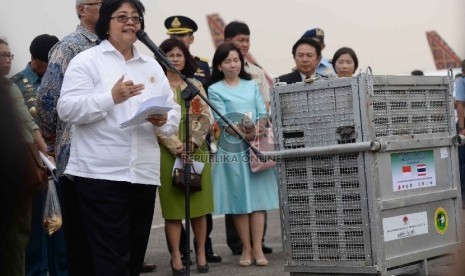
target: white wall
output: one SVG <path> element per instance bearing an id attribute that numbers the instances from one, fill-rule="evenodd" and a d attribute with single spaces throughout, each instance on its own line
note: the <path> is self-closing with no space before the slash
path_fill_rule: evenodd
<path id="1" fill-rule="evenodd" d="M 195 55 L 212 58 L 214 50 L 205 15 L 218 12 L 226 22 L 237 20 L 245 21 L 251 29 L 251 52 L 266 70 L 272 74 L 277 75 L 289 72 L 293 65 L 291 50 L 293 43 L 310 27 L 319 27 L 325 30 L 326 49 L 322 52 L 326 58 L 331 58 L 335 50 L 343 46 L 352 47 L 358 54 L 361 69 L 371 66 L 375 74 L 407 74 L 413 69 L 428 71 L 436 70 L 425 35 L 426 31 L 435 30 L 443 37 L 461 58 L 465 58 L 465 36 L 463 30 L 465 19 L 465 0 L 393 0 L 389 1 L 373 0 L 267 0 L 237 0 L 233 1 L 217 0 L 180 0 L 176 1 L 158 0 L 142 0 L 146 8 L 146 31 L 156 44 L 167 38 L 163 24 L 166 17 L 177 14 L 186 15 L 195 20 L 199 26 L 199 30 L 195 34 L 196 40 L 191 50 Z M 12 73 L 21 70 L 30 58 L 28 50 L 30 41 L 37 35 L 44 33 L 54 34 L 60 38 L 74 30 L 78 20 L 75 14 L 73 0 L 18 0 L 12 1 L 2 0 L 2 8 L 0 14 L 0 37 L 7 39 L 15 56 Z M 148 52 L 143 44 L 137 43 L 140 48 Z"/>

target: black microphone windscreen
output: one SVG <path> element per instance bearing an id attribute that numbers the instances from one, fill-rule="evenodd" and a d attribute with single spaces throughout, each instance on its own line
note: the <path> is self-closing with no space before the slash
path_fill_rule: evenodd
<path id="1" fill-rule="evenodd" d="M 145 31 L 141 29 L 136 32 L 136 36 L 140 41 L 141 39 L 144 35 L 146 35 Z"/>

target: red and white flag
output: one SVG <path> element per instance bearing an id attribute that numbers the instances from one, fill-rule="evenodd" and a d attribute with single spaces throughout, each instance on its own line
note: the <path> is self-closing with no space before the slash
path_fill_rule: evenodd
<path id="1" fill-rule="evenodd" d="M 404 176 L 407 176 L 411 174 L 412 170 L 411 166 L 409 165 L 403 165 L 402 168 L 402 172 Z"/>

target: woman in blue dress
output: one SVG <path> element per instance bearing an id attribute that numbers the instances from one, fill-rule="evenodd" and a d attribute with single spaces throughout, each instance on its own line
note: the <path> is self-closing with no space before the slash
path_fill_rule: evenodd
<path id="1" fill-rule="evenodd" d="M 266 266 L 268 263 L 262 250 L 262 241 L 264 229 L 265 210 L 278 209 L 278 195 L 276 174 L 273 168 L 260 172 L 252 173 L 249 166 L 248 145 L 214 112 L 215 118 L 221 128 L 218 150 L 213 168 L 213 186 L 215 213 L 222 214 L 232 214 L 236 228 L 243 244 L 242 254 L 238 265 L 247 266 L 252 265 L 252 259 L 258 266 Z M 244 138 L 250 141 L 254 140 L 257 135 L 264 135 L 264 127 L 267 122 L 267 111 L 257 85 L 252 79 L 251 75 L 244 71 L 244 59 L 239 50 L 232 44 L 226 43 L 219 46 L 214 55 L 212 67 L 212 74 L 208 91 L 209 99 L 219 112 L 235 124 L 236 128 Z"/>

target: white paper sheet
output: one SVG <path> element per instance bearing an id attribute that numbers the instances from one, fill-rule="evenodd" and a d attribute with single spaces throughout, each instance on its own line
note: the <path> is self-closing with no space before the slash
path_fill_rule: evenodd
<path id="1" fill-rule="evenodd" d="M 195 161 L 192 162 L 191 170 L 191 174 L 195 169 L 195 173 L 200 174 L 201 174 L 205 164 L 201 162 Z M 183 169 L 184 167 L 184 166 L 180 157 L 177 157 L 173 166 L 172 175 L 174 175 L 174 169 L 177 168 Z"/>
<path id="2" fill-rule="evenodd" d="M 159 115 L 165 114 L 173 108 L 166 105 L 168 95 L 160 96 L 151 98 L 144 101 L 140 104 L 136 113 L 132 118 L 127 121 L 120 124 L 120 128 L 126 128 L 132 126 L 138 125 L 142 123 L 146 122 L 146 118 L 150 115 L 157 114 L 161 114 Z"/>
<path id="3" fill-rule="evenodd" d="M 58 182 L 58 179 L 56 175 L 56 166 L 41 152 L 39 152 L 41 158 L 43 162 L 47 167 L 51 174 L 51 175 L 56 182 Z"/>

